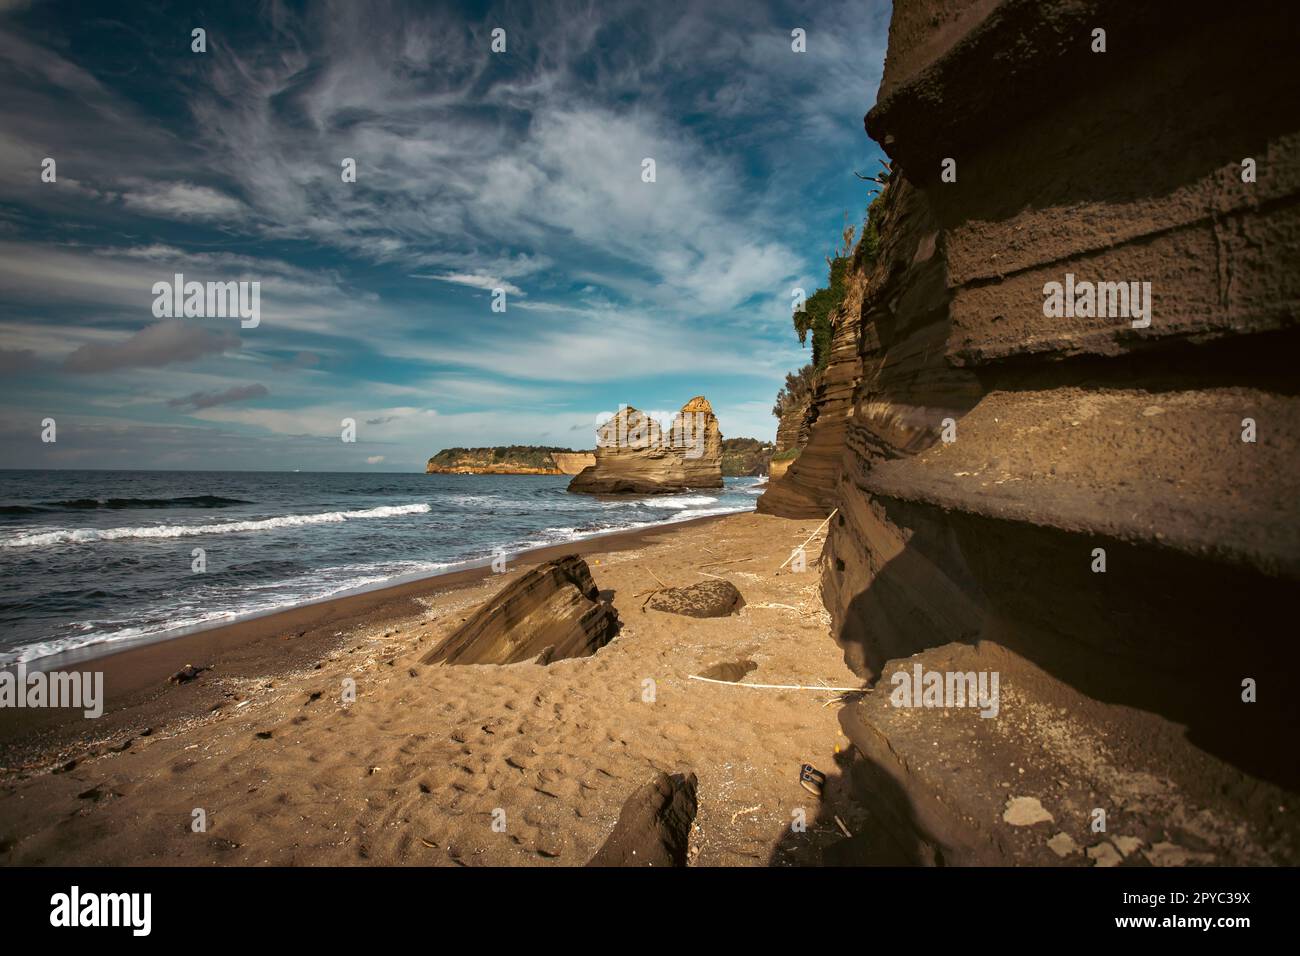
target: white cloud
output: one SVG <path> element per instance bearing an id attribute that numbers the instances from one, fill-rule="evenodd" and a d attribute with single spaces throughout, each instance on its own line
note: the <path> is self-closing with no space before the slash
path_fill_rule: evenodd
<path id="1" fill-rule="evenodd" d="M 523 297 L 525 293 L 516 285 L 490 276 L 479 274 L 463 274 L 429 275 L 413 274 L 411 278 L 435 280 L 490 291 L 501 289 L 511 295 Z"/>
<path id="2" fill-rule="evenodd" d="M 171 183 L 141 184 L 123 194 L 122 198 L 125 205 L 133 210 L 160 217 L 186 219 L 214 219 L 238 217 L 247 214 L 246 206 L 240 201 L 209 187 L 183 182 Z"/>
<path id="3" fill-rule="evenodd" d="M 0 164 L 22 170 L 49 153 L 59 157 L 60 182 L 39 193 L 39 211 L 58 225 L 45 236 L 131 236 L 132 245 L 113 248 L 7 241 L 31 229 L 20 213 L 0 225 L 1 324 L 12 362 L 58 363 L 79 349 L 124 342 L 150 324 L 151 285 L 179 271 L 198 279 L 262 281 L 262 323 L 237 352 L 81 380 L 84 400 L 140 415 L 178 395 L 217 394 L 258 379 L 271 384 L 274 409 L 221 405 L 194 412 L 207 447 L 229 447 L 211 435 L 277 441 L 305 456 L 382 455 L 387 467 L 403 467 L 443 445 L 518 441 L 569 444 L 592 417 L 553 406 L 604 402 L 614 382 L 630 401 L 678 389 L 710 393 L 729 434 L 756 433 L 769 420 L 767 396 L 802 358 L 789 327 L 789 287 L 817 288 L 823 263 L 801 233 L 829 218 L 828 246 L 840 219 L 825 177 L 870 164 L 860 124 L 878 73 L 889 5 L 827 2 L 800 14 L 809 29 L 809 53 L 790 54 L 785 12 L 743 0 L 690 6 L 665 19 L 637 4 L 559 0 L 545 10 L 510 7 L 514 52 L 508 59 L 488 57 L 486 28 L 448 9 L 381 3 L 266 7 L 259 39 L 185 62 L 194 74 L 166 91 L 188 99 L 189 117 L 151 115 L 63 52 L 0 26 Z M 512 296 L 506 316 L 472 311 L 467 293 L 388 281 L 409 274 L 468 289 L 504 288 Z M 338 450 L 339 418 L 388 420 L 361 430 L 375 448 Z M 0 201 L 13 210 L 34 207 L 30 180 L 0 178 Z M 341 182 L 339 159 L 357 159 L 358 182 Z M 657 183 L 641 182 L 641 160 L 656 159 Z M 755 389 L 763 401 L 725 401 L 714 385 L 742 397 Z M 290 357 L 306 352 L 322 357 L 306 368 Z"/>

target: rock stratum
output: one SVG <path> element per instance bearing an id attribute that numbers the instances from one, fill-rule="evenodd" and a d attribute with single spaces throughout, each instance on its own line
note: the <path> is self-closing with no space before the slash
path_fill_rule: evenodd
<path id="1" fill-rule="evenodd" d="M 852 413 L 853 391 L 861 376 L 861 360 L 858 349 L 861 319 L 861 301 L 866 285 L 860 262 L 855 261 L 855 271 L 849 276 L 846 300 L 832 318 L 833 332 L 830 354 L 825 368 L 817 376 L 808 405 L 799 418 L 788 423 L 782 418 L 787 441 L 795 442 L 786 449 L 802 446 L 797 457 L 778 467 L 781 459 L 773 462 L 773 479 L 757 503 L 758 512 L 790 517 L 824 517 L 834 507 L 848 418 Z"/>
<path id="2" fill-rule="evenodd" d="M 613 639 L 619 628 L 619 618 L 612 605 L 601 597 L 585 561 L 574 554 L 535 567 L 507 585 L 421 660 L 424 664 L 510 664 L 525 661 L 547 664 L 560 659 L 589 656 Z"/>
<path id="3" fill-rule="evenodd" d="M 1289 740 L 1299 723 L 1300 699 L 1284 681 L 1300 664 L 1287 620 L 1300 580 L 1300 329 L 1300 75 L 1271 38 L 1298 35 L 1297 7 L 1273 3 L 1227 9 L 1077 0 L 895 0 L 883 83 L 865 128 L 893 160 L 875 258 L 854 258 L 850 292 L 834 322 L 834 351 L 813 397 L 811 433 L 802 454 L 759 502 L 760 511 L 798 517 L 837 512 L 820 562 L 823 598 L 852 668 L 872 680 L 918 665 L 944 672 L 998 669 L 1003 678 L 1000 715 L 886 707 L 888 684 L 843 711 L 842 726 L 866 759 L 864 787 L 893 795 L 891 820 L 916 838 L 915 862 L 1122 864 L 1300 862 L 1295 796 L 1300 774 Z M 1150 325 L 1116 314 L 1045 315 L 1049 287 L 1071 275 L 1081 282 L 1150 282 Z M 1098 808 L 1111 822 L 1100 835 L 1086 825 Z M 1093 52 L 1095 27 L 1105 27 L 1108 52 Z M 941 180 L 943 160 L 955 159 L 956 181 Z M 1041 806 L 1032 825 L 1018 811 Z"/>
<path id="4" fill-rule="evenodd" d="M 613 831 L 586 865 L 593 867 L 682 867 L 687 865 L 691 830 L 698 810 L 697 779 L 694 773 L 665 774 L 659 771 L 652 780 L 635 791 L 624 804 Z"/>
<path id="5" fill-rule="evenodd" d="M 722 487 L 722 437 L 710 403 L 701 395 L 686 402 L 666 431 L 654 418 L 630 406 L 623 408 L 598 428 L 595 464 L 579 473 L 568 486 L 569 491 L 592 494 L 665 494 L 697 489 Z"/>

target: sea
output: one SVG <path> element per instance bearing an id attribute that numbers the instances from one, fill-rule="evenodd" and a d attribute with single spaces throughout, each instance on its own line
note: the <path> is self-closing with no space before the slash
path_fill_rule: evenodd
<path id="1" fill-rule="evenodd" d="M 112 471 L 0 471 L 0 664 L 77 660 L 309 602 L 489 563 L 500 554 L 508 561 L 525 551 L 608 533 L 754 509 L 764 478 L 726 478 L 724 488 L 680 494 L 603 499 L 566 492 L 569 476 L 429 475 L 422 474 Z"/>

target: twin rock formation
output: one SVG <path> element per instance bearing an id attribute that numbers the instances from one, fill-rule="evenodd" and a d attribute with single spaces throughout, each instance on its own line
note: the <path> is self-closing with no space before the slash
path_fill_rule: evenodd
<path id="1" fill-rule="evenodd" d="M 569 491 L 593 494 L 647 494 L 676 493 L 691 489 L 723 487 L 721 460 L 722 439 L 717 420 L 707 399 L 700 395 L 688 401 L 674 419 L 666 435 L 658 421 L 628 405 L 597 429 L 595 464 L 579 473 L 569 485 Z"/>

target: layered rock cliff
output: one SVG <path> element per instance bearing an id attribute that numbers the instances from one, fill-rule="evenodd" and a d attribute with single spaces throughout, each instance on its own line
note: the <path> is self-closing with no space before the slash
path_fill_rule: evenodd
<path id="1" fill-rule="evenodd" d="M 853 413 L 852 392 L 861 376 L 861 361 L 858 350 L 861 320 L 861 300 L 866 285 L 860 261 L 855 261 L 848 282 L 848 290 L 844 303 L 832 318 L 833 332 L 830 354 L 825 368 L 816 378 L 808 411 L 801 425 L 808 433 L 798 457 L 779 475 L 774 474 L 768 488 L 756 503 L 758 512 L 791 517 L 824 517 L 834 506 L 848 419 Z"/>
<path id="2" fill-rule="evenodd" d="M 851 665 L 873 679 L 914 668 L 1000 671 L 1005 680 L 999 716 L 889 708 L 882 690 L 845 710 L 841 723 L 868 762 L 873 790 L 897 794 L 890 815 L 926 848 L 916 859 L 990 863 L 1297 862 L 1300 851 L 1294 808 L 1300 768 L 1286 740 L 1300 724 L 1299 699 L 1284 681 L 1300 667 L 1288 617 L 1300 580 L 1300 403 L 1294 364 L 1300 351 L 1300 74 L 1272 38 L 1298 35 L 1296 7 L 1269 3 L 1224 9 L 1079 0 L 895 0 L 884 79 L 866 129 L 893 159 L 877 259 L 836 321 L 835 394 L 823 390 L 807 449 L 759 503 L 761 510 L 790 515 L 824 514 L 838 506 L 821 563 L 823 596 Z M 1098 308 L 1079 290 L 1072 310 L 1052 310 L 1053 283 L 1136 283 L 1149 289 L 1150 317 Z M 1086 825 L 1098 809 L 1110 815 L 1109 831 Z"/>
<path id="3" fill-rule="evenodd" d="M 808 439 L 812 422 L 812 408 L 811 397 L 806 401 L 794 403 L 779 416 L 775 442 L 775 451 L 779 453 L 804 446 Z"/>
<path id="4" fill-rule="evenodd" d="M 701 395 L 686 403 L 665 432 L 653 418 L 630 406 L 624 408 L 597 429 L 596 463 L 577 475 L 569 485 L 569 491 L 596 494 L 644 494 L 673 493 L 693 488 L 717 488 L 723 485 L 721 466 L 721 433 L 710 403 Z"/>

